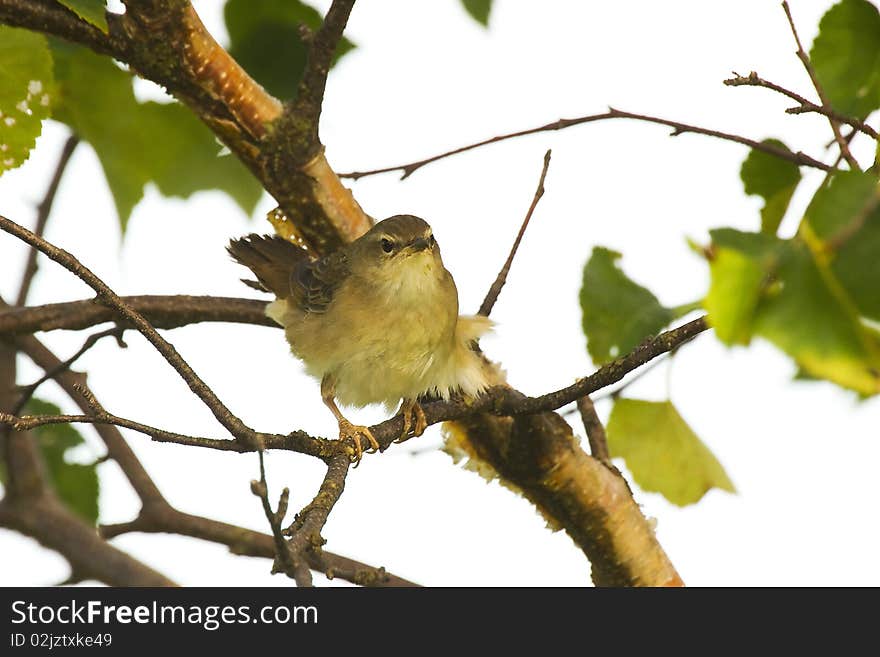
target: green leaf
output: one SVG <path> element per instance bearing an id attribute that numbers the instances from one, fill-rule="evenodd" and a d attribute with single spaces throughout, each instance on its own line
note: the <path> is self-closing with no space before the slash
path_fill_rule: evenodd
<path id="1" fill-rule="evenodd" d="M 261 194 L 260 184 L 235 157 L 218 157 L 220 148 L 209 129 L 203 125 L 187 110 L 178 104 L 140 103 L 134 97 L 131 76 L 108 60 L 85 49 L 53 40 L 52 44 L 61 96 L 54 115 L 92 145 L 100 159 L 124 231 L 133 208 L 142 199 L 145 183 L 154 182 L 163 194 L 186 198 L 198 190 L 220 189 L 231 195 L 247 214 L 252 212 Z"/>
<path id="2" fill-rule="evenodd" d="M 765 271 L 756 260 L 733 249 L 717 248 L 710 264 L 711 280 L 710 288 L 703 305 L 708 313 L 708 320 L 718 338 L 727 345 L 740 344 L 749 344 L 752 334 L 752 323 L 765 281 Z"/>
<path id="3" fill-rule="evenodd" d="M 85 443 L 80 433 L 69 424 L 55 424 L 34 428 L 32 432 L 39 444 L 46 467 L 48 478 L 59 497 L 72 511 L 92 524 L 97 523 L 98 515 L 99 481 L 95 463 L 88 465 L 68 462 L 65 458 L 67 451 Z M 56 405 L 37 399 L 31 399 L 25 407 L 25 412 L 29 415 L 56 415 L 62 413 Z"/>
<path id="4" fill-rule="evenodd" d="M 775 234 L 790 202 L 792 196 L 801 178 L 799 167 L 795 164 L 759 150 L 752 150 L 743 163 L 740 174 L 747 195 L 760 195 L 766 202 L 761 210 L 761 231 L 771 234 Z M 789 151 L 785 144 L 775 139 L 765 139 L 763 143 Z"/>
<path id="5" fill-rule="evenodd" d="M 140 107 L 140 122 L 147 134 L 162 135 L 161 148 L 153 149 L 151 165 L 151 179 L 164 195 L 187 198 L 197 191 L 215 188 L 221 189 L 231 196 L 246 214 L 252 213 L 263 191 L 261 185 L 235 155 L 219 156 L 220 146 L 209 129 L 200 122 L 191 111 L 178 103 L 166 104 L 148 102 Z"/>
<path id="6" fill-rule="evenodd" d="M 742 270 L 750 267 L 742 263 L 742 258 L 753 261 L 743 291 L 738 291 L 736 280 L 728 281 L 730 293 L 754 294 L 754 288 L 748 288 L 748 280 L 754 286 L 760 271 L 759 296 L 754 311 L 750 312 L 754 298 L 714 300 L 716 304 L 727 304 L 740 312 L 728 311 L 735 319 L 720 337 L 742 342 L 752 334 L 766 338 L 794 359 L 800 369 L 810 376 L 831 381 L 865 395 L 877 394 L 880 388 L 880 339 L 864 324 L 852 299 L 835 275 L 833 268 L 800 237 L 788 240 L 778 240 L 761 233 L 745 233 L 728 229 L 711 232 L 716 248 L 735 251 L 742 257 L 736 264 Z M 732 267 L 728 262 L 726 276 L 743 276 L 741 271 L 729 272 Z M 713 272 L 713 286 L 720 288 L 723 283 L 715 281 Z"/>
<path id="7" fill-rule="evenodd" d="M 602 364 L 630 351 L 647 338 L 655 335 L 675 318 L 673 310 L 663 307 L 650 291 L 629 279 L 619 268 L 616 263 L 621 254 L 603 247 L 595 247 L 584 269 L 580 300 L 582 311 L 582 326 L 588 341 L 588 351 L 595 364 Z"/>
<path id="8" fill-rule="evenodd" d="M 229 52 L 247 71 L 255 79 L 272 94 L 283 99 L 293 98 L 305 67 L 306 47 L 300 36 L 299 25 L 303 25 L 315 31 L 322 25 L 323 17 L 317 10 L 297 0 L 227 0 L 224 11 L 225 22 L 230 38 Z M 333 63 L 356 46 L 344 36 L 338 44 Z"/>
<path id="9" fill-rule="evenodd" d="M 817 250 L 824 251 L 829 258 L 831 271 L 863 316 L 880 322 L 880 212 L 878 179 L 874 174 L 858 172 L 842 172 L 835 175 L 829 184 L 818 191 L 807 209 L 800 231 L 805 239 L 818 241 Z"/>
<path id="10" fill-rule="evenodd" d="M 814 259 L 814 255 L 803 241 L 795 239 L 785 242 L 781 250 L 777 274 L 778 284 L 769 288 L 768 297 L 761 305 L 755 319 L 755 333 L 764 336 L 794 358 L 800 367 L 811 375 L 831 381 L 867 396 L 880 391 L 880 343 L 874 335 L 865 328 L 829 269 Z"/>
<path id="11" fill-rule="evenodd" d="M 27 160 L 41 131 L 43 119 L 48 118 L 54 90 L 52 60 L 45 37 L 29 30 L 0 26 L 0 173 L 18 167 Z"/>
<path id="12" fill-rule="evenodd" d="M 631 399 L 618 399 L 614 405 L 607 426 L 608 447 L 612 457 L 622 457 L 635 480 L 642 489 L 660 493 L 675 505 L 683 506 L 697 502 L 713 487 L 735 493 L 735 487 L 719 462 L 688 425 L 671 402 L 655 402 Z"/>
<path id="13" fill-rule="evenodd" d="M 58 0 L 63 4 L 83 19 L 102 30 L 105 34 L 109 31 L 106 19 L 106 4 L 105 0 Z"/>
<path id="14" fill-rule="evenodd" d="M 880 14 L 874 4 L 866 0 L 842 0 L 826 12 L 819 24 L 819 33 L 814 42 L 810 54 L 810 58 L 817 77 L 833 108 L 841 113 L 856 117 L 863 117 L 880 106 Z"/>
<path id="15" fill-rule="evenodd" d="M 492 7 L 492 0 L 461 0 L 464 7 L 471 17 L 484 26 L 488 26 L 489 15 Z"/>

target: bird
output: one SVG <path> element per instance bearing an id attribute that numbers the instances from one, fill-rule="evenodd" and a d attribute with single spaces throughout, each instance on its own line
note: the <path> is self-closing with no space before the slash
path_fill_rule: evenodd
<path id="1" fill-rule="evenodd" d="M 350 459 L 359 464 L 365 439 L 374 453 L 380 446 L 368 427 L 351 423 L 337 405 L 361 407 L 381 402 L 390 411 L 399 404 L 398 413 L 403 415 L 403 430 L 398 441 L 422 434 L 428 426 L 419 398 L 447 399 L 454 394 L 474 399 L 493 383 L 493 366 L 476 347 L 478 339 L 492 329 L 492 321 L 483 316 L 459 315 L 458 291 L 454 279 L 445 267 L 431 225 L 414 215 L 396 215 L 378 222 L 359 238 L 317 260 L 306 249 L 278 235 L 251 235 L 231 240 L 227 249 L 234 260 L 248 268 L 258 280 L 243 282 L 274 294 L 277 298 L 266 306 L 266 315 L 283 327 L 292 353 L 304 363 L 306 373 L 319 380 L 322 399 L 338 421 L 340 441 L 351 438 L 355 447 Z"/>

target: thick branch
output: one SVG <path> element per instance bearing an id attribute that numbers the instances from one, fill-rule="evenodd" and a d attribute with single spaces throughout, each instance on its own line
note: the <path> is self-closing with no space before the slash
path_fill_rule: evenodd
<path id="1" fill-rule="evenodd" d="M 175 586 L 174 582 L 109 544 L 98 536 L 94 529 L 75 516 L 50 495 L 16 501 L 6 500 L 0 501 L 0 525 L 34 538 L 46 547 L 62 554 L 70 563 L 74 580 L 94 579 L 112 586 Z"/>
<path id="2" fill-rule="evenodd" d="M 117 525 L 107 525 L 100 528 L 102 535 L 108 538 L 131 532 L 160 533 L 171 533 L 200 539 L 228 546 L 233 554 L 274 559 L 275 553 L 273 539 L 270 535 L 222 522 L 181 512 L 169 506 L 147 509 L 134 521 Z M 417 584 L 388 572 L 383 568 L 378 568 L 323 550 L 320 555 L 309 552 L 305 554 L 311 568 L 330 577 L 338 577 L 360 585 L 386 587 L 415 587 Z"/>

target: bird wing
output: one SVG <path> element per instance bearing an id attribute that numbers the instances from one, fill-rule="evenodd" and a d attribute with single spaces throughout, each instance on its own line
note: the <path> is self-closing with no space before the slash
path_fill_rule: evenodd
<path id="1" fill-rule="evenodd" d="M 290 273 L 290 286 L 291 294 L 298 307 L 304 311 L 314 313 L 322 313 L 326 311 L 333 298 L 335 292 L 350 272 L 348 256 L 344 249 L 330 254 L 316 261 L 302 263 Z"/>

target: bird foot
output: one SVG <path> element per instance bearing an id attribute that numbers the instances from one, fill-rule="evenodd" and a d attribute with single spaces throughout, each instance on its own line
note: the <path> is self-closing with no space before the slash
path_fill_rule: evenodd
<path id="1" fill-rule="evenodd" d="M 404 424 L 400 437 L 394 441 L 400 443 L 404 442 L 412 437 L 417 437 L 422 435 L 428 426 L 427 420 L 424 412 L 419 403 L 413 400 L 404 400 L 399 411 L 402 415 Z M 408 435 L 412 428 L 412 436 Z"/>
<path id="2" fill-rule="evenodd" d="M 359 425 L 355 425 L 345 419 L 339 419 L 339 440 L 351 439 L 354 443 L 355 447 L 355 451 L 351 458 L 351 462 L 357 466 L 361 459 L 364 451 L 361 441 L 362 437 L 367 439 L 370 444 L 371 448 L 370 452 L 375 452 L 379 450 L 379 444 L 368 427 Z"/>

